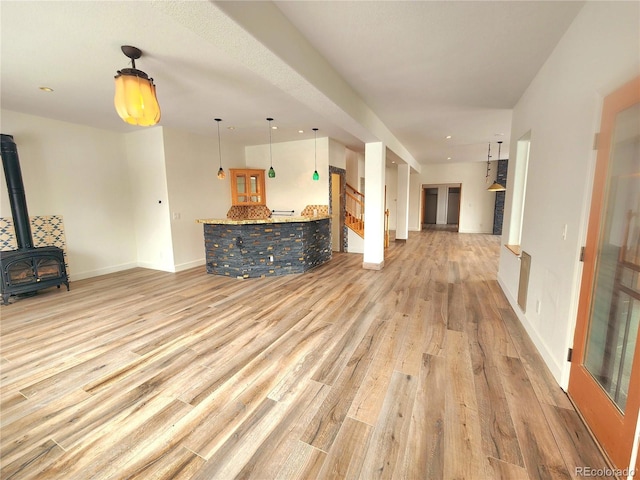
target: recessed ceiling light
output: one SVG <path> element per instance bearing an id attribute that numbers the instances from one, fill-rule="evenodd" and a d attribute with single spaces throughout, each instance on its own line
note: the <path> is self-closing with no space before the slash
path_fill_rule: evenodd
<path id="1" fill-rule="evenodd" d="M 446 139 L 450 139 L 453 137 L 451 135 L 447 135 L 446 138 Z"/>
<path id="2" fill-rule="evenodd" d="M 230 130 L 235 130 L 235 127 L 234 126 L 233 126 L 226 127 Z"/>
<path id="3" fill-rule="evenodd" d="M 453 158 L 451 157 L 447 157 L 447 160 L 451 160 Z"/>
<path id="4" fill-rule="evenodd" d="M 504 133 L 496 133 L 495 136 L 504 136 Z"/>
<path id="5" fill-rule="evenodd" d="M 273 130 L 277 130 L 279 128 L 277 126 L 273 126 L 271 127 Z"/>
<path id="6" fill-rule="evenodd" d="M 55 91 L 50 87 L 42 86 L 38 88 L 41 90 L 47 92 L 51 92 Z"/>
<path id="7" fill-rule="evenodd" d="M 298 130 L 298 133 L 302 134 L 303 132 L 304 134 L 304 130 Z"/>
<path id="8" fill-rule="evenodd" d="M 390 163 L 394 164 L 397 162 L 393 161 Z"/>

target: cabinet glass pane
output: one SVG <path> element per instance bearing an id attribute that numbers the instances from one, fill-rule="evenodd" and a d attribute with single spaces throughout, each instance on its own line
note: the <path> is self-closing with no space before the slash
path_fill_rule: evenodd
<path id="1" fill-rule="evenodd" d="M 253 193 L 258 193 L 257 181 L 257 177 L 253 175 L 251 176 L 250 177 L 250 192 Z"/>
<path id="2" fill-rule="evenodd" d="M 236 191 L 239 193 L 245 193 L 246 191 L 246 178 L 243 176 L 237 176 L 236 179 Z"/>

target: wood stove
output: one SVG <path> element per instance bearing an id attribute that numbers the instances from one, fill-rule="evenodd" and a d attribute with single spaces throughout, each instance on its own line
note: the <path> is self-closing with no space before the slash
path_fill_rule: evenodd
<path id="1" fill-rule="evenodd" d="M 16 144 L 11 135 L 0 134 L 2 160 L 9 196 L 18 250 L 0 252 L 0 287 L 3 304 L 8 304 L 10 296 L 35 294 L 39 290 L 64 284 L 69 291 L 69 284 L 62 249 L 54 246 L 42 247 L 34 247 Z"/>

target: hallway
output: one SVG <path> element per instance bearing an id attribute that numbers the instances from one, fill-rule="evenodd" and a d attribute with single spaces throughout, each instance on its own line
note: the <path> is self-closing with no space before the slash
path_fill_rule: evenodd
<path id="1" fill-rule="evenodd" d="M 72 283 L 70 293 L 54 289 L 1 308 L 1 475 L 3 479 L 229 479 L 233 478 L 282 479 L 350 478 L 435 479 L 576 479 L 576 467 L 602 468 L 607 465 L 569 402 L 542 362 L 495 281 L 500 237 L 435 231 L 411 232 L 407 243 L 391 242 L 381 272 L 361 269 L 362 255 L 339 253 L 328 263 L 302 275 L 243 280 L 207 275 L 202 267 L 175 274 L 138 268 Z"/>

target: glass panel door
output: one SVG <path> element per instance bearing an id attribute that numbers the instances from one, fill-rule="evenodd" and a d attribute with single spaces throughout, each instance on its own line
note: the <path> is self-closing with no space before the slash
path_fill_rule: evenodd
<path id="1" fill-rule="evenodd" d="M 614 131 L 606 191 L 606 201 L 596 264 L 596 278 L 592 297 L 591 318 L 589 326 L 585 366 L 622 412 L 624 412 L 629 389 L 630 374 L 640 318 L 640 293 L 638 275 L 640 269 L 638 217 L 640 208 L 640 159 L 637 140 L 640 136 L 640 104 L 619 113 Z"/>
<path id="2" fill-rule="evenodd" d="M 607 97 L 604 101 L 598 152 L 585 250 L 582 280 L 568 392 L 598 441 L 614 465 L 621 470 L 629 466 L 640 401 L 640 348 L 638 344 L 638 329 L 640 315 L 640 76 Z"/>

